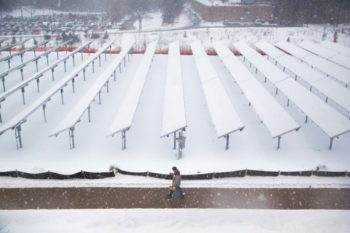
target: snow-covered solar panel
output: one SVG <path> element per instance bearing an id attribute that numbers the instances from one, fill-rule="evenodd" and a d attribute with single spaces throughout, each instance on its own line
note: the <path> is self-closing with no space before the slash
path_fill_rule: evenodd
<path id="1" fill-rule="evenodd" d="M 162 124 L 161 137 L 166 136 L 178 130 L 183 129 L 187 126 L 186 120 L 184 98 L 183 84 L 181 68 L 180 53 L 179 42 L 177 41 L 170 44 L 169 47 L 168 58 L 167 75 L 164 93 L 163 114 L 162 120 Z"/>
<path id="2" fill-rule="evenodd" d="M 214 47 L 219 56 L 234 78 L 242 91 L 253 107 L 258 116 L 265 125 L 273 138 L 280 137 L 289 132 L 299 129 L 300 125 L 296 122 L 274 98 L 235 56 L 234 54 L 230 53 L 229 49 L 219 42 L 214 43 Z M 243 79 L 243 76 L 245 81 L 239 81 Z"/>
<path id="3" fill-rule="evenodd" d="M 121 64 L 126 55 L 128 54 L 132 47 L 135 42 L 133 38 L 132 39 L 128 37 L 123 37 L 121 48 L 121 52 L 112 60 L 111 64 L 96 80 L 72 109 L 67 115 L 51 133 L 50 136 L 56 136 L 64 131 L 68 130 L 75 126 L 79 121 L 81 117 L 85 111 L 90 105 L 99 92 L 110 78 L 113 74 L 113 73 Z"/>
<path id="4" fill-rule="evenodd" d="M 208 108 L 209 113 L 211 117 L 212 122 L 215 128 L 218 139 L 219 138 L 226 136 L 233 132 L 244 129 L 244 125 L 238 115 L 218 77 L 207 56 L 204 49 L 199 41 L 195 41 L 195 42 L 191 44 L 192 51 L 195 59 L 196 66 L 200 76 L 201 84 L 206 100 Z"/>
<path id="5" fill-rule="evenodd" d="M 118 133 L 122 131 L 127 130 L 132 126 L 132 124 L 144 85 L 156 48 L 158 42 L 156 41 L 150 43 L 147 47 L 146 51 L 143 58 L 129 87 L 127 93 L 122 102 L 117 112 L 111 125 L 110 129 L 107 134 L 107 136 L 113 136 Z"/>

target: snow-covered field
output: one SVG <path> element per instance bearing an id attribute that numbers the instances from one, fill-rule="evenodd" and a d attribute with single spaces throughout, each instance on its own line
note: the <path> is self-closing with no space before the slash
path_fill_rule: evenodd
<path id="1" fill-rule="evenodd" d="M 217 171 L 229 171 L 241 169 L 278 170 L 310 170 L 320 166 L 325 170 L 340 171 L 349 170 L 350 159 L 348 155 L 350 134 L 346 134 L 335 140 L 333 150 L 328 150 L 329 138 L 313 123 L 304 124 L 304 115 L 294 106 L 286 107 L 286 99 L 281 95 L 274 96 L 284 107 L 303 127 L 298 131 L 288 134 L 282 138 L 281 150 L 276 150 L 277 141 L 272 139 L 268 132 L 246 100 L 218 57 L 211 55 L 210 60 L 219 76 L 231 101 L 246 126 L 243 131 L 232 133 L 230 140 L 230 150 L 224 151 L 225 139 L 217 139 L 214 128 L 211 122 L 195 65 L 193 56 L 181 56 L 182 73 L 184 81 L 185 104 L 188 127 L 185 134 L 187 139 L 183 159 L 177 160 L 176 152 L 172 148 L 173 143 L 172 138 L 160 138 L 164 90 L 167 62 L 167 55 L 155 55 L 145 85 L 132 127 L 127 133 L 127 150 L 121 150 L 121 138 L 119 134 L 114 138 L 106 137 L 114 116 L 120 105 L 143 55 L 133 55 L 121 73 L 117 73 L 117 82 L 110 81 L 109 94 L 103 89 L 101 106 L 97 99 L 92 106 L 92 122 L 88 124 L 87 113 L 83 116 L 75 131 L 76 149 L 69 150 L 68 131 L 58 137 L 48 137 L 60 121 L 64 118 L 100 73 L 110 65 L 111 58 L 108 54 L 106 62 L 103 55 L 101 68 L 95 62 L 95 74 L 88 67 L 87 81 L 83 81 L 82 74 L 76 79 L 74 94 L 70 82 L 64 91 L 65 104 L 61 105 L 60 94 L 56 94 L 48 104 L 46 110 L 48 122 L 44 123 L 42 109 L 35 112 L 22 126 L 23 149 L 16 150 L 14 131 L 10 130 L 0 136 L 0 171 L 19 170 L 35 173 L 47 170 L 67 174 L 82 170 L 93 171 L 107 171 L 112 164 L 126 170 L 168 173 L 172 165 L 177 165 L 185 175 Z M 188 31 L 184 38 L 184 32 L 135 34 L 138 46 L 142 46 L 156 35 L 160 38 L 159 48 L 164 48 L 171 40 L 180 39 L 184 48 L 197 38 L 201 39 L 206 48 L 210 48 L 213 41 L 224 40 L 228 46 L 240 39 L 254 42 L 261 39 L 273 42 L 290 37 L 293 42 L 303 39 L 320 39 L 323 28 L 314 28 L 270 29 L 213 29 Z M 40 79 L 40 94 L 36 89 L 36 82 L 32 82 L 26 89 L 26 103 L 30 104 L 74 68 L 70 59 L 68 64 L 68 72 L 64 73 L 62 63 L 55 71 L 55 81 L 51 81 L 50 71 Z M 26 107 L 22 102 L 21 92 L 18 91 L 7 98 L 1 105 L 1 111 L 4 122 L 8 121 Z M 6 77 L 6 87 L 10 88 L 20 81 L 20 71 L 15 71 Z M 24 68 L 26 78 L 35 73 L 35 62 Z M 273 93 L 272 85 L 262 83 L 262 75 L 255 75 L 263 86 Z M 45 58 L 39 61 L 39 70 L 46 66 Z M 20 63 L 20 57 L 15 57 L 12 62 L 12 67 Z M 349 43 L 348 37 L 339 35 L 344 45 Z M 1 70 L 7 70 L 7 63 L 3 61 L 0 65 Z M 51 62 L 56 61 L 56 53 L 49 56 Z M 82 62 L 79 54 L 76 58 L 76 66 Z M 23 60 L 27 60 L 34 55 L 27 53 Z M 84 61 L 90 55 L 84 54 Z M 4 51 L 0 57 L 8 55 Z M 118 42 L 121 36 L 116 36 Z"/>
<path id="2" fill-rule="evenodd" d="M 26 232 L 30 233 L 35 232 L 74 232 L 76 233 L 103 232 L 107 233 L 112 232 L 164 232 L 169 233 L 176 232 L 187 233 L 198 232 L 205 233 L 209 232 L 236 233 L 249 233 L 253 232 L 266 233 L 291 233 L 295 232 L 304 233 L 317 233 L 321 232 L 328 233 L 348 233 L 350 230 L 349 218 L 350 220 L 350 212 L 341 210 L 253 210 L 203 209 L 169 209 L 161 210 L 151 209 L 143 210 L 139 209 L 101 210 L 28 210 L 0 211 L 0 232 L 8 232 L 15 233 Z"/>

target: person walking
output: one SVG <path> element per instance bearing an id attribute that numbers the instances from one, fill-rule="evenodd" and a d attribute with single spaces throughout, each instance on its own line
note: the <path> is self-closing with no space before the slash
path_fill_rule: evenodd
<path id="1" fill-rule="evenodd" d="M 180 186 L 181 184 L 181 175 L 179 170 L 175 166 L 171 168 L 173 172 L 169 174 L 172 175 L 172 185 L 169 187 L 170 191 L 168 195 L 167 196 L 169 199 L 172 198 L 174 193 L 178 192 L 180 195 L 181 199 L 184 198 L 185 194 Z"/>

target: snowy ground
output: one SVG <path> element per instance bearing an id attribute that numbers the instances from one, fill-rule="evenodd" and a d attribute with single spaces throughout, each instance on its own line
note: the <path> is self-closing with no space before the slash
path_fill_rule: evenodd
<path id="1" fill-rule="evenodd" d="M 130 232 L 166 232 L 168 233 L 177 232 L 187 233 L 198 232 L 246 233 L 250 232 L 271 233 L 292 233 L 296 232 L 303 233 L 317 233 L 321 232 L 328 233 L 348 233 L 350 230 L 350 211 L 336 210 L 256 210 L 190 209 L 174 209 L 156 210 L 152 209 L 144 210 L 140 209 L 98 210 L 32 210 L 0 211 L 0 232 L 12 232 L 10 233 L 30 232 L 73 232 L 77 233 L 82 232 L 86 233 L 91 232 L 121 232 L 125 233 Z"/>

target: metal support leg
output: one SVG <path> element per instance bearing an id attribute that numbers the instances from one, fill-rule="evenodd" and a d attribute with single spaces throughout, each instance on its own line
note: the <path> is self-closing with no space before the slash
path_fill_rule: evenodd
<path id="1" fill-rule="evenodd" d="M 64 104 L 63 91 L 63 87 L 62 89 L 60 89 L 61 96 L 61 100 L 62 106 Z"/>
<path id="2" fill-rule="evenodd" d="M 59 58 L 59 54 L 57 49 L 56 53 L 57 57 L 57 61 Z"/>
<path id="3" fill-rule="evenodd" d="M 39 93 L 40 92 L 39 83 L 39 78 L 36 79 L 37 83 L 37 92 Z"/>
<path id="4" fill-rule="evenodd" d="M 278 88 L 276 88 L 275 93 L 277 96 L 278 92 Z"/>
<path id="5" fill-rule="evenodd" d="M 66 60 L 64 60 L 64 67 L 65 73 L 67 71 L 66 64 Z"/>
<path id="6" fill-rule="evenodd" d="M 100 90 L 98 96 L 99 94 L 99 104 L 101 104 L 101 92 Z"/>
<path id="7" fill-rule="evenodd" d="M 9 59 L 8 62 L 8 68 L 10 69 L 11 68 L 11 64 L 9 63 L 11 63 L 11 59 Z"/>
<path id="8" fill-rule="evenodd" d="M 226 143 L 225 150 L 228 150 L 229 148 L 229 135 L 228 133 L 225 137 L 226 139 Z"/>
<path id="9" fill-rule="evenodd" d="M 15 134 L 16 144 L 17 150 L 23 148 L 21 134 L 21 125 L 18 125 L 15 129 Z"/>
<path id="10" fill-rule="evenodd" d="M 126 58 L 124 57 L 123 59 L 124 63 L 124 68 L 126 65 Z"/>
<path id="11" fill-rule="evenodd" d="M 24 106 L 25 104 L 25 93 L 24 95 L 25 91 L 24 87 L 21 88 L 22 95 L 22 99 Z"/>
<path id="12" fill-rule="evenodd" d="M 91 120 L 91 107 L 89 104 L 88 111 L 88 121 L 90 124 Z"/>
<path id="13" fill-rule="evenodd" d="M 72 58 L 73 66 L 75 66 L 75 57 L 73 53 Z"/>
<path id="14" fill-rule="evenodd" d="M 264 81 L 266 84 L 267 79 L 268 78 L 264 77 Z"/>
<path id="15" fill-rule="evenodd" d="M 46 123 L 47 123 L 46 112 L 46 104 L 43 104 L 42 108 L 43 107 L 44 121 Z"/>
<path id="16" fill-rule="evenodd" d="M 287 107 L 289 107 L 290 103 L 290 99 L 288 99 L 287 102 Z"/>
<path id="17" fill-rule="evenodd" d="M 101 56 L 98 56 L 99 61 L 99 65 L 101 68 Z"/>
<path id="18" fill-rule="evenodd" d="M 308 120 L 308 116 L 305 116 L 305 124 L 306 124 Z"/>
<path id="19" fill-rule="evenodd" d="M 114 70 L 113 73 L 114 81 L 116 81 L 116 70 Z"/>
<path id="20" fill-rule="evenodd" d="M 4 93 L 6 91 L 5 82 L 5 77 L 0 78 L 2 79 L 3 89 Z"/>
<path id="21" fill-rule="evenodd" d="M 175 151 L 176 147 L 176 132 L 174 132 L 174 143 L 173 148 Z"/>
<path id="22" fill-rule="evenodd" d="M 52 75 L 52 81 L 54 81 L 54 68 L 51 69 Z"/>
<path id="23" fill-rule="evenodd" d="M 94 61 L 92 61 L 92 71 L 94 72 L 95 71 L 94 66 Z"/>
<path id="24" fill-rule="evenodd" d="M 36 65 L 36 70 L 38 73 L 38 60 L 35 61 Z"/>
<path id="25" fill-rule="evenodd" d="M 81 56 L 81 61 L 83 61 L 83 52 L 80 52 Z"/>
<path id="26" fill-rule="evenodd" d="M 47 65 L 49 65 L 49 61 L 48 56 L 47 54 L 46 57 Z"/>
<path id="27" fill-rule="evenodd" d="M 85 68 L 84 67 L 83 72 L 83 80 L 86 81 L 85 71 L 86 72 Z"/>
<path id="28" fill-rule="evenodd" d="M 106 52 L 104 53 L 105 57 L 105 61 L 107 61 L 107 53 Z"/>
<path id="29" fill-rule="evenodd" d="M 24 79 L 23 72 L 23 68 L 20 69 L 21 77 L 22 82 Z"/>
<path id="30" fill-rule="evenodd" d="M 333 139 L 335 138 L 330 138 L 329 150 L 331 150 L 333 145 Z"/>
<path id="31" fill-rule="evenodd" d="M 326 97 L 325 102 L 328 103 L 328 97 Z"/>
<path id="32" fill-rule="evenodd" d="M 126 148 L 126 130 L 124 130 L 121 132 L 122 138 L 122 150 L 125 150 Z"/>
<path id="33" fill-rule="evenodd" d="M 73 77 L 72 82 L 72 90 L 74 94 L 75 92 L 75 87 L 74 82 L 75 84 L 75 79 Z"/>
<path id="34" fill-rule="evenodd" d="M 281 136 L 278 137 L 277 150 L 281 149 L 280 148 L 280 146 Z"/>
<path id="35" fill-rule="evenodd" d="M 69 135 L 70 149 L 74 149 L 75 147 L 74 132 L 74 128 L 75 127 L 69 129 Z"/>
<path id="36" fill-rule="evenodd" d="M 109 81 L 106 82 L 106 88 L 108 94 L 109 92 Z"/>
<path id="37" fill-rule="evenodd" d="M 36 50 L 34 48 L 33 52 L 35 57 L 36 57 Z"/>

